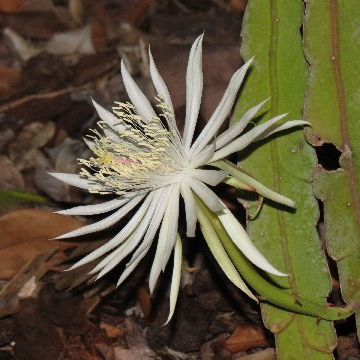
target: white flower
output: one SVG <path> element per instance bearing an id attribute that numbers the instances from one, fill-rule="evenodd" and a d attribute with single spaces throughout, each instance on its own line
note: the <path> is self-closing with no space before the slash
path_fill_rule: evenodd
<path id="1" fill-rule="evenodd" d="M 92 271 L 101 277 L 112 269 L 131 253 L 133 254 L 117 284 L 121 284 L 147 253 L 159 229 L 156 252 L 149 277 L 149 285 L 151 293 L 161 272 L 165 269 L 172 251 L 174 248 L 174 268 L 171 288 L 169 321 L 173 313 L 179 288 L 181 265 L 181 241 L 178 234 L 179 204 L 181 196 L 185 205 L 187 236 L 194 238 L 197 220 L 197 209 L 194 193 L 216 214 L 235 243 L 250 261 L 265 271 L 278 275 L 285 275 L 274 268 L 254 246 L 239 223 L 209 186 L 215 186 L 227 176 L 227 172 L 217 169 L 208 169 L 211 163 L 243 149 L 253 142 L 263 139 L 278 131 L 307 123 L 300 120 L 287 122 L 279 126 L 275 124 L 287 114 L 281 115 L 253 128 L 243 135 L 239 136 L 261 107 L 265 101 L 249 109 L 239 121 L 219 135 L 217 133 L 231 110 L 239 89 L 252 60 L 245 63 L 233 76 L 221 101 L 199 136 L 193 139 L 200 107 L 203 85 L 202 62 L 202 35 L 192 44 L 186 75 L 186 114 L 184 132 L 181 138 L 176 125 L 174 111 L 168 90 L 155 65 L 152 55 L 149 50 L 151 78 L 159 97 L 160 118 L 156 113 L 150 103 L 131 77 L 122 61 L 121 68 L 122 78 L 131 103 L 118 103 L 113 109 L 114 115 L 93 102 L 101 120 L 100 125 L 103 129 L 103 135 L 96 130 L 91 140 L 85 140 L 95 155 L 87 160 L 80 160 L 83 165 L 80 175 L 57 173 L 51 175 L 69 184 L 97 193 L 120 195 L 116 199 L 97 205 L 81 206 L 58 212 L 67 215 L 93 215 L 117 210 L 104 219 L 58 237 L 62 239 L 93 233 L 112 226 L 132 210 L 137 208 L 135 214 L 116 236 L 75 264 L 72 269 L 99 258 L 104 257 Z M 249 295 L 253 296 L 244 283 L 234 276 L 235 271 L 227 269 L 226 273 L 233 282 Z M 225 262 L 224 258 L 214 252 L 220 265 Z"/>

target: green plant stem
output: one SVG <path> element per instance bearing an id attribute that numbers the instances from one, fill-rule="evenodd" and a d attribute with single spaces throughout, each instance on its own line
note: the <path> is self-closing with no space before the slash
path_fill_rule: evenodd
<path id="1" fill-rule="evenodd" d="M 350 306 L 342 307 L 323 306 L 306 299 L 299 297 L 295 299 L 292 295 L 273 285 L 263 278 L 249 261 L 235 245 L 227 233 L 216 214 L 211 211 L 203 202 L 202 200 L 195 195 L 197 204 L 203 213 L 205 213 L 212 225 L 222 244 L 239 273 L 244 279 L 260 296 L 262 301 L 272 304 L 279 307 L 293 312 L 312 316 L 327 320 L 337 320 L 346 318 L 354 312 L 354 308 Z"/>

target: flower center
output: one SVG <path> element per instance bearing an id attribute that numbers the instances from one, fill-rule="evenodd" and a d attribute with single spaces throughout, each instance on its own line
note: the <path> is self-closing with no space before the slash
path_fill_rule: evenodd
<path id="1" fill-rule="evenodd" d="M 92 130 L 94 135 L 89 136 L 94 143 L 92 150 L 95 155 L 88 159 L 80 159 L 79 162 L 84 166 L 81 170 L 80 175 L 87 178 L 93 185 L 89 188 L 90 192 L 103 193 L 115 193 L 121 196 L 132 190 L 149 190 L 167 185 L 181 180 L 188 167 L 183 152 L 182 144 L 178 135 L 171 128 L 167 129 L 160 117 L 153 117 L 149 122 L 145 122 L 137 114 L 133 105 L 129 103 L 117 103 L 118 106 L 113 108 L 114 113 L 119 117 L 119 123 L 110 125 L 102 121 L 97 124 L 103 129 L 105 135 L 100 134 L 97 130 Z M 169 121 L 164 104 L 160 103 L 165 121 Z"/>

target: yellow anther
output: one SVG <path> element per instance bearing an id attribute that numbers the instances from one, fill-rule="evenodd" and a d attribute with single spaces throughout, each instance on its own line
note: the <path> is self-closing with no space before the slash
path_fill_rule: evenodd
<path id="1" fill-rule="evenodd" d="M 118 140 L 101 135 L 98 130 L 92 130 L 94 145 L 93 151 L 94 156 L 87 160 L 82 159 L 78 160 L 84 167 L 81 171 L 81 175 L 96 182 L 91 188 L 92 192 L 124 194 L 134 188 L 146 189 L 159 186 L 165 181 L 170 181 L 171 175 L 180 173 L 179 162 L 174 160 L 174 154 L 178 155 L 180 150 L 174 148 L 173 133 L 166 129 L 160 117 L 153 117 L 148 123 L 144 122 L 136 112 L 135 108 L 132 104 L 116 102 L 113 111 L 119 117 L 120 130 L 102 121 L 97 124 L 103 129 L 109 128 Z M 162 117 L 170 116 L 169 108 L 165 103 L 161 102 L 158 107 L 163 111 Z"/>

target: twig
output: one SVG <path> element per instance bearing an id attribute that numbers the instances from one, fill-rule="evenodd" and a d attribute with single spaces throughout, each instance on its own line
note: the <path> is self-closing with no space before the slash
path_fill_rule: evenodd
<path id="1" fill-rule="evenodd" d="M 5 104 L 0 107 L 0 113 L 8 111 L 18 106 L 34 100 L 51 99 L 56 97 L 74 92 L 85 89 L 90 86 L 95 82 L 101 79 L 105 78 L 114 73 L 118 71 L 118 64 L 117 62 L 115 67 L 115 65 L 110 68 L 110 70 L 102 74 L 98 77 L 91 80 L 84 84 L 76 86 L 71 86 L 64 89 L 52 91 L 52 92 L 36 94 L 28 95 Z"/>
<path id="2" fill-rule="evenodd" d="M 15 100 L 0 107 L 0 113 L 5 112 L 25 103 L 35 100 L 48 99 L 54 98 L 62 95 L 77 91 L 83 89 L 84 89 L 89 86 L 89 83 L 88 83 L 78 86 L 69 87 L 65 89 L 58 90 L 47 93 L 44 93 L 28 95 L 22 98 L 18 99 Z"/>

